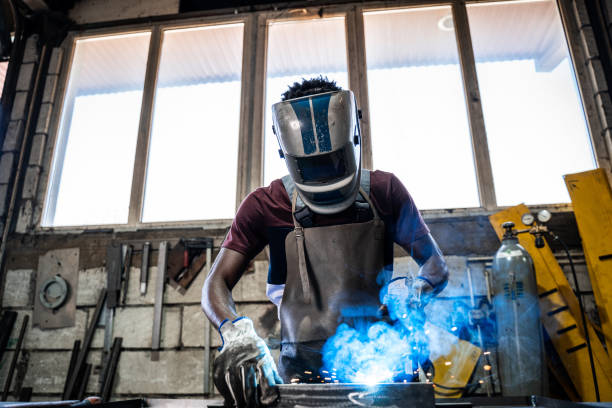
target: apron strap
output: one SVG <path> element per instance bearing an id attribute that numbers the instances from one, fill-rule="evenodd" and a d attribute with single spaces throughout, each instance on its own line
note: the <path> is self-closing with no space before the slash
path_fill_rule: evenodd
<path id="1" fill-rule="evenodd" d="M 360 187 L 359 192 L 360 194 L 365 200 L 369 205 L 372 211 L 374 219 L 378 221 L 380 220 L 378 213 L 369 196 L 370 195 L 366 193 L 362 187 Z"/>
<path id="2" fill-rule="evenodd" d="M 303 290 L 304 299 L 305 303 L 310 304 L 311 302 L 311 293 L 305 256 L 304 231 L 302 226 L 297 221 L 293 215 L 292 216 L 294 224 L 298 256 L 298 262 L 299 272 Z M 292 199 L 292 214 L 294 213 L 298 194 L 294 189 Z"/>

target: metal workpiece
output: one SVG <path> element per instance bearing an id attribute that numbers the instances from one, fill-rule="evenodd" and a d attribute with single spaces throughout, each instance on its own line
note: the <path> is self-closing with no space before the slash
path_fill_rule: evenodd
<path id="1" fill-rule="evenodd" d="M 370 385 L 341 383 L 327 384 L 283 384 L 278 386 L 279 394 L 278 408 L 302 406 L 328 406 L 357 407 L 370 406 L 387 407 L 392 406 L 400 408 L 406 407 L 433 408 L 435 405 L 433 383 L 385 383 Z"/>

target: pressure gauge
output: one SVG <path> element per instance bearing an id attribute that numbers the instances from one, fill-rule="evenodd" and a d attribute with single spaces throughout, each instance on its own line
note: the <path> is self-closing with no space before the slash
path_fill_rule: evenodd
<path id="1" fill-rule="evenodd" d="M 537 214 L 537 218 L 541 223 L 545 223 L 548 222 L 551 218 L 552 215 L 551 214 L 548 210 L 542 210 Z"/>
<path id="2" fill-rule="evenodd" d="M 521 219 L 524 225 L 528 226 L 532 225 L 535 220 L 534 216 L 530 213 L 524 213 Z"/>

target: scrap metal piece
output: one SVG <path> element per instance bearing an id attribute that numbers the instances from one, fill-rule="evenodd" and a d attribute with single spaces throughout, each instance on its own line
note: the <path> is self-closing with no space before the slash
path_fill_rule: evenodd
<path id="1" fill-rule="evenodd" d="M 38 326 L 44 329 L 70 327 L 74 326 L 75 322 L 79 259 L 79 248 L 72 248 L 70 249 L 62 249 L 50 251 L 39 257 L 36 282 L 36 289 L 35 293 L 40 293 L 44 284 L 59 275 L 65 282 L 67 287 L 73 289 L 68 291 L 66 299 L 59 308 L 47 308 L 43 303 L 40 296 L 35 296 L 34 310 L 32 322 L 33 326 Z"/>
<path id="2" fill-rule="evenodd" d="M 71 376 L 73 375 L 76 364 L 77 358 L 79 354 L 81 342 L 80 340 L 75 340 L 73 346 L 70 358 L 68 370 L 65 382 L 63 391 L 63 395 L 66 394 L 67 389 Z"/>
<path id="3" fill-rule="evenodd" d="M 78 383 L 82 380 L 82 376 L 81 376 L 85 369 L 85 363 L 95 331 L 106 297 L 106 291 L 104 288 L 100 294 L 91 322 L 86 332 L 84 341 L 83 342 L 83 346 L 80 352 L 73 372 L 63 397 L 65 399 L 71 398 L 78 390 Z"/>
<path id="4" fill-rule="evenodd" d="M 6 401 L 9 392 L 13 377 L 13 375 L 17 362 L 18 358 L 20 354 L 23 341 L 29 320 L 29 316 L 25 314 L 22 324 L 16 347 L 7 375 L 4 389 L 2 397 L 2 401 Z"/>
<path id="5" fill-rule="evenodd" d="M 84 372 L 82 378 L 80 379 L 80 383 L 77 395 L 77 399 L 81 400 L 84 399 L 86 392 L 87 387 L 91 373 L 92 369 L 92 365 L 90 364 L 85 364 L 84 368 Z"/>
<path id="6" fill-rule="evenodd" d="M 159 361 L 159 354 L 161 334 L 161 329 L 162 311 L 164 290 L 166 275 L 168 241 L 162 241 L 159 246 L 158 255 L 158 271 L 156 289 L 156 294 L 154 308 L 154 317 L 152 337 L 152 346 L 151 361 Z"/>
<path id="7" fill-rule="evenodd" d="M 105 370 L 106 372 L 105 380 L 100 393 L 103 402 L 108 402 L 110 399 L 112 393 L 112 389 L 116 370 L 118 363 L 121 351 L 122 343 L 122 338 L 117 336 L 114 340 L 110 357 L 107 366 Z"/>

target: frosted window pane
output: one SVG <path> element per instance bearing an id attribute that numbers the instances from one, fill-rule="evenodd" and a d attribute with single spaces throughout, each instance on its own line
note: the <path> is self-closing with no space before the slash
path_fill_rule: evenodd
<path id="1" fill-rule="evenodd" d="M 479 199 L 464 95 L 450 6 L 372 12 L 364 14 L 372 147 L 374 167 L 395 173 L 408 189 L 420 209 L 479 207 Z"/>
<path id="2" fill-rule="evenodd" d="M 310 78 L 321 75 L 333 80 L 344 89 L 348 89 L 348 76 L 346 62 L 346 47 L 344 17 L 271 23 L 268 28 L 268 49 L 266 91 L 264 158 L 264 185 L 268 185 L 273 180 L 281 177 L 288 173 L 284 160 L 280 158 L 278 141 L 272 131 L 271 106 L 281 100 L 281 94 L 287 90 L 288 86 L 305 78 Z"/>
<path id="3" fill-rule="evenodd" d="M 219 219 L 233 218 L 235 211 L 241 75 L 243 24 L 227 25 L 165 31 L 164 35 L 155 102 L 152 132 L 150 144 L 143 215 L 143 222 Z"/>
<path id="4" fill-rule="evenodd" d="M 498 205 L 561 203 L 570 201 L 562 176 L 569 173 L 584 171 L 595 167 L 593 152 L 561 23 L 555 1 L 518 2 L 490 3 L 467 6 L 474 50 Z"/>
<path id="5" fill-rule="evenodd" d="M 43 226 L 59 226 L 117 224 L 127 223 L 136 144 L 144 78 L 150 33 L 139 33 L 77 40 L 60 125 L 43 221 Z"/>

